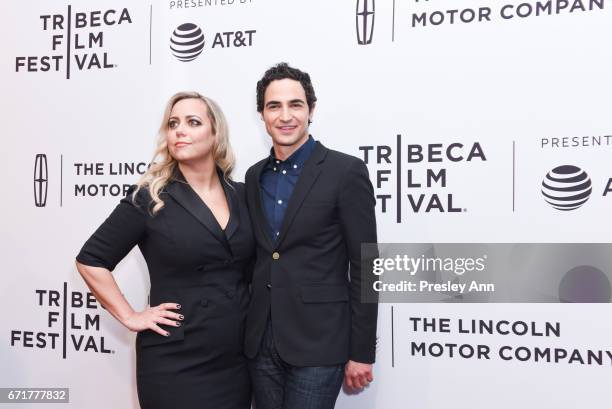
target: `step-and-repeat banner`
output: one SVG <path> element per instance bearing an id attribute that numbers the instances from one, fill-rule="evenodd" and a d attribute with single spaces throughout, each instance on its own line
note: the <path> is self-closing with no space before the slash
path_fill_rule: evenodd
<path id="1" fill-rule="evenodd" d="M 367 163 L 376 195 L 379 242 L 412 244 L 412 263 L 450 250 L 435 243 L 470 243 L 472 267 L 496 260 L 498 283 L 522 280 L 517 286 L 538 293 L 529 284 L 546 282 L 546 294 L 510 299 L 485 296 L 491 287 L 462 288 L 456 276 L 414 283 L 449 296 L 419 301 L 408 296 L 381 296 L 375 382 L 362 393 L 341 392 L 337 408 L 608 408 L 612 373 L 609 247 L 587 244 L 611 242 L 612 176 L 612 123 L 609 98 L 612 87 L 612 2 L 608 0 L 274 0 L 52 1 L 4 1 L 1 7 L 3 154 L 2 237 L 0 387 L 70 388 L 70 408 L 136 408 L 134 337 L 101 308 L 76 271 L 73 260 L 81 246 L 148 166 L 165 101 L 178 90 L 196 90 L 216 100 L 226 113 L 237 161 L 235 179 L 243 181 L 246 168 L 268 154 L 271 144 L 255 106 L 255 84 L 268 67 L 283 60 L 310 73 L 319 99 L 310 132 L 327 146 L 359 157 Z M 137 249 L 121 262 L 114 274 L 127 299 L 136 309 L 146 307 L 149 283 L 145 262 Z"/>

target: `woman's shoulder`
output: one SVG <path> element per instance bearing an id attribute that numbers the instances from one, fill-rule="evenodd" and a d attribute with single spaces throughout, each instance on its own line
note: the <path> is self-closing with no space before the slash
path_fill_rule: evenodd
<path id="1" fill-rule="evenodd" d="M 121 202 L 126 203 L 145 210 L 150 207 L 153 201 L 150 193 L 149 186 L 145 184 L 141 185 L 134 184 L 129 187 L 125 196 Z"/>
<path id="2" fill-rule="evenodd" d="M 236 181 L 229 179 L 225 181 L 229 186 L 235 190 L 240 198 L 244 198 L 245 196 L 245 183 Z"/>
<path id="3" fill-rule="evenodd" d="M 242 182 L 237 181 L 228 178 L 228 179 L 225 180 L 230 186 L 235 188 L 238 189 L 244 189 L 245 184 Z"/>

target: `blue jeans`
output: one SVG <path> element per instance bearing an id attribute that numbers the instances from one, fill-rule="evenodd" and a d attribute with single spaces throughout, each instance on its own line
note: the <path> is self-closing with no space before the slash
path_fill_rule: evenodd
<path id="1" fill-rule="evenodd" d="M 273 335 L 271 322 L 269 319 L 258 355 L 249 362 L 249 367 L 255 399 L 256 409 L 333 409 L 344 377 L 344 365 L 321 366 L 315 367 L 297 367 L 284 362 L 276 350 Z"/>

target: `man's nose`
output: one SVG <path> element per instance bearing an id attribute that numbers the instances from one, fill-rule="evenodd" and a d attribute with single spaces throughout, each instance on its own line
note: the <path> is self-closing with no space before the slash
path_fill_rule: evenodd
<path id="1" fill-rule="evenodd" d="M 280 119 L 283 121 L 287 121 L 291 120 L 291 114 L 288 106 L 285 106 L 281 108 Z"/>

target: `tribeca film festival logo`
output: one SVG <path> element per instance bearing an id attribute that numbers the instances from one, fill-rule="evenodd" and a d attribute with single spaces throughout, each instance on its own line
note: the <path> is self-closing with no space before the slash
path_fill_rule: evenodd
<path id="1" fill-rule="evenodd" d="M 71 70 L 75 69 L 79 71 L 97 69 L 108 69 L 116 67 L 105 48 L 105 32 L 100 29 L 125 24 L 131 24 L 132 22 L 128 9 L 118 10 L 113 9 L 78 12 L 73 12 L 71 5 L 68 5 L 66 14 L 48 14 L 39 16 L 41 28 L 44 32 L 50 32 L 50 54 L 44 55 L 16 56 L 15 61 L 15 72 L 57 72 L 65 70 L 66 79 L 70 79 Z"/>
<path id="2" fill-rule="evenodd" d="M 405 206 L 410 213 L 428 213 L 432 212 L 449 213 L 466 213 L 467 209 L 460 206 L 453 192 L 439 193 L 448 189 L 449 175 L 448 166 L 456 167 L 462 164 L 473 166 L 487 161 L 482 145 L 478 142 L 465 143 L 461 142 L 453 142 L 448 144 L 434 143 L 424 145 L 418 144 L 407 144 L 403 152 L 402 135 L 398 133 L 395 147 L 388 145 L 381 145 L 359 146 L 364 162 L 370 167 L 376 166 L 374 183 L 377 205 L 383 214 L 389 213 L 395 198 L 396 222 L 402 223 L 402 213 Z M 395 177 L 395 187 L 389 181 Z"/>
<path id="3" fill-rule="evenodd" d="M 71 188 L 63 189 L 68 184 L 64 179 L 64 156 L 59 154 L 60 171 L 57 180 L 60 207 L 62 207 L 64 192 L 76 198 L 95 197 L 124 197 L 129 189 L 148 169 L 150 165 L 146 162 L 88 162 L 84 161 L 74 162 L 69 167 L 73 173 L 68 175 L 75 181 Z M 46 154 L 36 154 L 34 162 L 34 203 L 36 207 L 46 207 L 48 200 L 49 175 L 48 168 L 48 159 Z"/>
<path id="4" fill-rule="evenodd" d="M 356 5 L 356 28 L 357 40 L 359 45 L 366 45 L 372 43 L 374 26 L 375 10 L 375 0 L 357 0 Z"/>
<path id="5" fill-rule="evenodd" d="M 63 290 L 47 289 L 37 289 L 32 293 L 34 305 L 46 313 L 46 322 L 43 329 L 11 329 L 10 346 L 17 348 L 43 349 L 61 351 L 63 359 L 66 359 L 69 351 L 76 352 L 85 352 L 103 354 L 112 354 L 116 352 L 107 348 L 105 337 L 100 334 L 100 321 L 99 306 L 93 294 L 88 292 L 68 291 L 68 282 L 63 282 Z"/>
<path id="6" fill-rule="evenodd" d="M 194 23 L 185 23 L 178 26 L 173 32 L 170 38 L 170 50 L 173 56 L 183 62 L 187 62 L 195 60 L 203 51 L 206 44 L 205 35 L 202 29 Z M 229 31 L 217 32 L 213 37 L 211 49 L 220 48 L 236 48 L 249 47 L 253 46 L 254 35 L 257 30 L 239 30 L 237 31 Z"/>
<path id="7" fill-rule="evenodd" d="M 542 187 L 541 192 L 545 201 L 555 209 L 562 211 L 569 211 L 578 209 L 586 203 L 591 196 L 593 185 L 588 173 L 575 165 L 562 165 L 556 167 L 546 174 L 542 183 Z M 604 198 L 612 191 L 612 177 L 607 179 L 602 195 Z"/>

